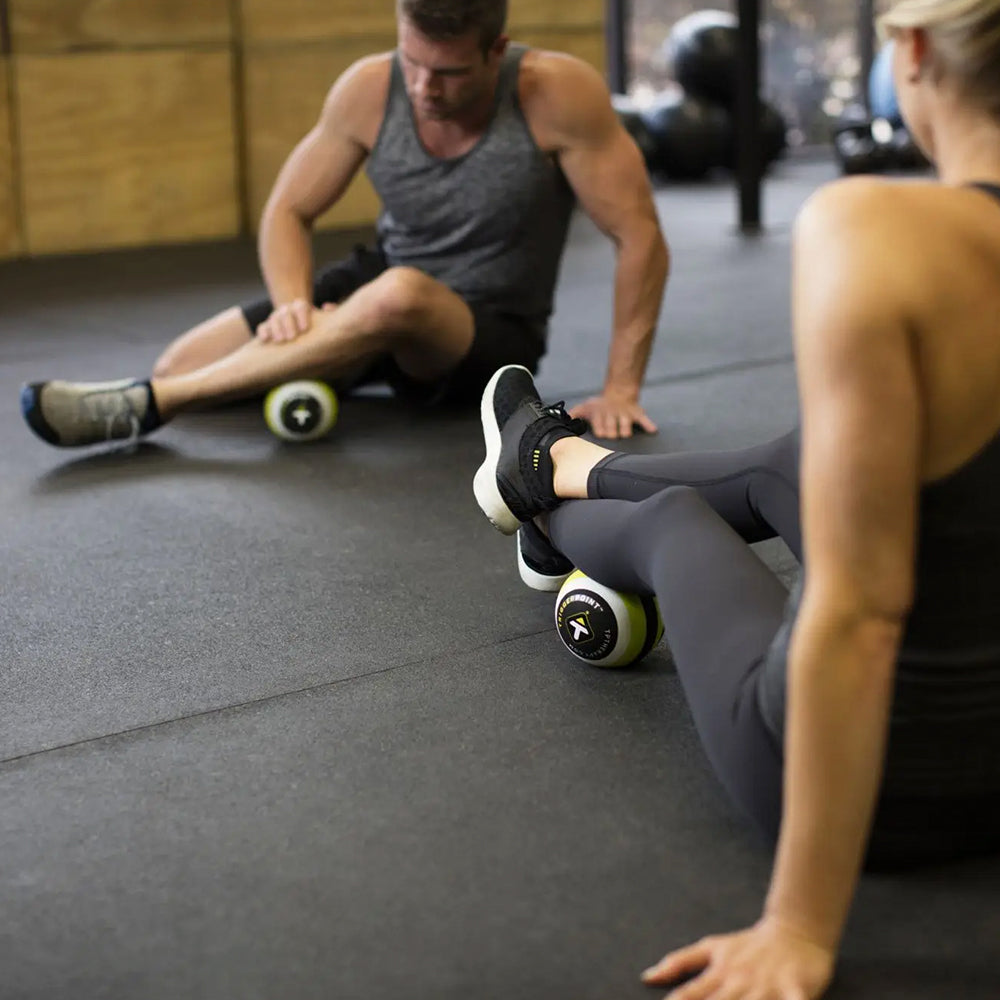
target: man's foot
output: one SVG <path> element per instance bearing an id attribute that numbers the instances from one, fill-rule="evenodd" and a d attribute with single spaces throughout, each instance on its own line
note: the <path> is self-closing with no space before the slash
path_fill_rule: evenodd
<path id="1" fill-rule="evenodd" d="M 532 521 L 521 524 L 517 534 L 518 548 L 518 566 L 521 579 L 529 587 L 535 590 L 546 592 L 557 592 L 575 567 L 565 556 L 554 547 L 546 536 Z"/>
<path id="2" fill-rule="evenodd" d="M 496 528 L 505 534 L 513 534 L 520 524 L 543 512 L 553 509 L 560 503 L 553 490 L 553 468 L 549 450 L 554 442 L 564 437 L 578 435 L 586 429 L 585 421 L 571 419 L 566 413 L 562 402 L 544 407 L 537 393 L 530 372 L 522 366 L 510 365 L 498 370 L 487 385 L 482 398 L 481 412 L 486 448 L 486 458 L 475 474 L 473 488 L 480 507 Z"/>
<path id="3" fill-rule="evenodd" d="M 149 382 L 131 379 L 100 383 L 77 383 L 61 381 L 41 382 L 23 386 L 21 392 L 21 409 L 25 420 L 35 433 L 50 444 L 66 447 L 87 445 L 105 441 L 134 439 L 159 427 L 160 421 Z"/>

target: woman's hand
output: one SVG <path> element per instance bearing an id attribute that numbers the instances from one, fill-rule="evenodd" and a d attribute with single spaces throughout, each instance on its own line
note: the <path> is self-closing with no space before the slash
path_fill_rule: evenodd
<path id="1" fill-rule="evenodd" d="M 692 945 L 667 954 L 659 963 L 642 974 L 643 983 L 652 986 L 666 986 L 680 978 L 691 976 L 696 977 L 668 994 L 670 1000 L 815 1000 L 822 995 L 832 979 L 835 956 L 831 950 L 814 942 L 773 918 L 765 916 L 751 928 L 737 933 L 707 937 Z"/>

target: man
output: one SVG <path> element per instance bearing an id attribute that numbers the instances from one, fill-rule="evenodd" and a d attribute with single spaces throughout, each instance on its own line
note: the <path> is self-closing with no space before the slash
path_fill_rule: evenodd
<path id="1" fill-rule="evenodd" d="M 101 383 L 43 382 L 23 387 L 21 408 L 31 429 L 53 445 L 72 446 L 148 433 L 187 408 L 259 393 L 292 378 L 318 377 L 343 388 L 376 378 L 387 380 L 398 393 L 425 402 L 475 402 L 495 369 L 516 362 L 534 370 L 545 348 L 547 325 L 574 198 L 616 245 L 614 328 L 603 392 L 575 408 L 600 437 L 629 436 L 634 424 L 655 431 L 638 400 L 668 272 L 668 259 L 641 156 L 613 113 L 606 86 L 594 70 L 570 56 L 512 45 L 504 33 L 507 0 L 398 0 L 398 48 L 354 63 L 331 87 L 318 122 L 287 159 L 263 213 L 258 252 L 270 299 L 223 312 L 179 337 L 157 361 L 151 379 Z M 377 245 L 312 277 L 311 232 L 312 222 L 337 201 L 364 163 L 382 204 Z"/>

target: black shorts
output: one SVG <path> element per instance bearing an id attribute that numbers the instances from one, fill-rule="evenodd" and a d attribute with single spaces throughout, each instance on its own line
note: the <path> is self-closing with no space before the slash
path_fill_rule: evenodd
<path id="1" fill-rule="evenodd" d="M 545 348 L 546 327 L 544 323 L 507 313 L 482 303 L 468 303 L 474 319 L 474 338 L 469 350 L 452 372 L 432 382 L 416 379 L 402 371 L 391 356 L 380 358 L 359 377 L 337 387 L 341 392 L 377 382 L 387 382 L 397 395 L 409 401 L 425 405 L 436 404 L 468 405 L 479 401 L 486 383 L 498 368 L 508 364 L 522 364 L 534 373 Z M 380 250 L 357 246 L 348 258 L 328 265 L 317 274 L 313 290 L 313 302 L 316 307 L 328 302 L 339 303 L 386 271 L 389 265 Z M 269 300 L 263 299 L 242 306 L 242 312 L 252 332 L 271 315 L 273 307 Z"/>

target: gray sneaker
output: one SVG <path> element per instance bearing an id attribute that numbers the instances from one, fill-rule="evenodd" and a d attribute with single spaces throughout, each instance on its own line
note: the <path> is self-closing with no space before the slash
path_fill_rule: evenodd
<path id="1" fill-rule="evenodd" d="M 81 446 L 112 440 L 134 440 L 158 426 L 159 422 L 149 384 L 135 379 L 125 379 L 111 382 L 95 383 L 78 383 L 62 381 L 41 382 L 23 386 L 21 392 L 21 408 L 25 421 L 39 437 L 51 444 L 64 447 Z"/>

